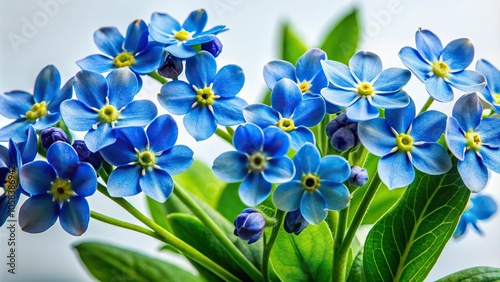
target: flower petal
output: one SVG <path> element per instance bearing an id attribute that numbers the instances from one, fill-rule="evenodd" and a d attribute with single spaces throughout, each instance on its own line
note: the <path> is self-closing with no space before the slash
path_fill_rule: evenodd
<path id="1" fill-rule="evenodd" d="M 243 114 L 243 109 L 248 105 L 246 101 L 238 97 L 234 97 L 230 98 L 221 98 L 216 100 L 212 105 L 214 112 L 214 117 L 217 123 L 223 126 L 228 126 L 237 125 L 245 122 Z"/>
<path id="2" fill-rule="evenodd" d="M 416 50 L 410 47 L 403 47 L 398 54 L 400 58 L 403 63 L 420 81 L 425 82 L 428 77 L 430 72 L 432 72 L 432 69 L 428 62 L 423 58 L 421 57 L 420 53 Z"/>
<path id="3" fill-rule="evenodd" d="M 479 192 L 486 186 L 488 179 L 488 172 L 487 168 L 483 163 L 480 157 L 472 150 L 467 150 L 464 155 L 463 161 L 458 161 L 458 170 L 461 177 L 464 183 L 471 191 L 475 193 Z"/>
<path id="4" fill-rule="evenodd" d="M 440 102 L 449 102 L 453 100 L 453 91 L 449 84 L 442 78 L 438 76 L 435 75 L 430 77 L 425 81 L 425 86 L 427 91 L 431 97 Z"/>
<path id="5" fill-rule="evenodd" d="M 165 58 L 164 48 L 161 46 L 156 46 L 149 48 L 142 52 L 135 57 L 135 62 L 131 67 L 132 71 L 140 75 L 145 75 L 159 68 L 164 61 L 166 57 Z"/>
<path id="6" fill-rule="evenodd" d="M 244 84 L 245 78 L 243 71 L 240 66 L 232 65 L 225 65 L 215 76 L 213 82 L 213 89 L 214 94 L 222 97 L 227 98 L 233 97 L 240 92 Z"/>
<path id="7" fill-rule="evenodd" d="M 279 157 L 283 156 L 288 153 L 290 147 L 291 137 L 282 130 L 276 127 L 272 126 L 266 128 L 263 130 L 264 136 L 263 152 L 269 157 Z"/>
<path id="8" fill-rule="evenodd" d="M 174 184 L 171 176 L 165 171 L 161 169 L 155 169 L 148 171 L 139 179 L 139 184 L 143 192 L 148 196 L 158 202 L 162 203 L 166 201 L 172 193 Z"/>
<path id="9" fill-rule="evenodd" d="M 497 209 L 497 205 L 493 198 L 487 195 L 479 194 L 474 196 L 476 197 L 471 197 L 471 200 L 473 204 L 471 211 L 479 220 L 484 220 L 489 218 L 494 214 L 496 213 Z"/>
<path id="10" fill-rule="evenodd" d="M 351 88 L 356 87 L 357 83 L 351 72 L 347 66 L 339 62 L 328 60 L 320 61 L 326 77 L 330 83 L 337 87 L 342 88 Z"/>
<path id="11" fill-rule="evenodd" d="M 181 29 L 179 22 L 169 15 L 164 13 L 155 12 L 151 15 L 151 19 L 149 27 L 149 32 L 151 37 L 156 41 L 167 44 L 172 44 L 173 34 Z"/>
<path id="12" fill-rule="evenodd" d="M 356 122 L 363 121 L 373 119 L 378 117 L 379 115 L 379 111 L 376 107 L 369 103 L 368 99 L 363 97 L 362 97 L 352 104 L 346 108 L 346 115 L 353 121 L 358 121 Z"/>
<path id="13" fill-rule="evenodd" d="M 92 107 L 99 109 L 105 105 L 105 99 L 108 93 L 108 87 L 106 79 L 100 74 L 95 72 L 83 70 L 76 74 L 74 83 L 74 87 L 76 94 L 77 98 L 87 106 Z"/>
<path id="14" fill-rule="evenodd" d="M 124 48 L 127 52 L 134 53 L 141 51 L 147 45 L 148 41 L 148 26 L 143 20 L 137 19 L 131 23 L 128 27 L 126 36 L 123 44 Z"/>
<path id="15" fill-rule="evenodd" d="M 500 148 L 491 148 L 488 146 L 482 146 L 480 152 L 482 158 L 483 164 L 491 170 L 497 173 L 500 173 L 500 165 L 499 167 L 500 161 Z"/>
<path id="16" fill-rule="evenodd" d="M 27 131 L 27 135 L 26 142 L 24 142 L 18 143 L 18 147 L 21 155 L 23 165 L 24 164 L 30 162 L 34 160 L 37 154 L 38 145 L 38 137 L 35 130 L 33 126 L 29 126 Z"/>
<path id="17" fill-rule="evenodd" d="M 207 106 L 199 105 L 190 111 L 185 115 L 183 120 L 184 126 L 189 134 L 197 141 L 206 140 L 215 133 L 217 126 L 214 116 Z"/>
<path id="18" fill-rule="evenodd" d="M 186 30 L 186 31 L 195 32 L 195 34 L 202 32 L 202 31 L 206 25 L 208 18 L 206 11 L 203 9 L 197 9 L 199 10 L 192 11 L 184 22 L 182 26 L 182 28 Z"/>
<path id="19" fill-rule="evenodd" d="M 303 195 L 301 200 L 300 207 L 301 212 L 303 216 L 309 223 L 314 224 L 318 224 L 325 219 L 327 215 L 326 208 L 326 201 L 322 194 L 318 191 L 308 192 L 307 190 Z"/>
<path id="20" fill-rule="evenodd" d="M 193 56 L 197 55 L 197 51 L 193 47 L 187 46 L 184 43 L 180 42 L 175 42 L 177 43 L 168 46 L 164 49 L 167 51 L 173 56 L 182 59 L 192 58 Z"/>
<path id="21" fill-rule="evenodd" d="M 114 60 L 113 58 L 110 58 L 101 54 L 93 54 L 95 55 L 90 55 L 80 60 L 76 61 L 76 64 L 83 70 L 98 72 L 100 73 L 109 71 L 113 69 L 115 69 Z"/>
<path id="22" fill-rule="evenodd" d="M 272 185 L 264 179 L 261 173 L 257 172 L 252 172 L 247 175 L 244 179 L 239 188 L 239 196 L 243 203 L 248 206 L 254 206 L 258 205 L 264 201 L 268 197 L 271 192 Z"/>
<path id="23" fill-rule="evenodd" d="M 216 74 L 217 67 L 215 59 L 210 53 L 205 51 L 201 51 L 194 56 L 186 60 L 186 72 L 185 70 L 186 77 L 191 84 L 199 88 L 207 87 L 212 83 Z"/>
<path id="24" fill-rule="evenodd" d="M 378 165 L 378 173 L 383 183 L 387 185 L 389 189 L 403 187 L 407 186 L 412 183 L 415 177 L 415 172 L 413 166 L 411 162 L 405 153 L 401 152 L 395 152 L 384 156 L 379 160 Z"/>
<path id="25" fill-rule="evenodd" d="M 277 61 L 272 61 L 268 63 L 264 66 L 263 75 L 264 73 L 264 79 L 268 88 L 272 90 L 277 83 L 283 78 L 287 78 L 293 81 L 296 81 L 295 70 L 294 66 L 289 62 L 281 60 L 275 60 Z"/>
<path id="26" fill-rule="evenodd" d="M 268 161 L 268 167 L 262 172 L 263 178 L 267 181 L 271 183 L 283 183 L 289 181 L 293 178 L 295 172 L 295 168 L 293 163 L 288 157 L 284 156 L 283 157 L 273 158 Z"/>
<path id="27" fill-rule="evenodd" d="M 334 104 L 339 106 L 346 107 L 352 104 L 354 100 L 358 97 L 357 93 L 351 90 L 346 90 L 339 88 L 334 88 L 330 86 L 331 87 L 325 88 L 324 87 L 321 91 L 321 95 L 326 101 Z"/>
<path id="28" fill-rule="evenodd" d="M 500 71 L 488 61 L 484 59 L 480 59 L 476 64 L 476 71 L 485 76 L 488 86 L 494 93 L 496 93 L 500 92 Z"/>
<path id="29" fill-rule="evenodd" d="M 407 133 L 407 132 L 415 117 L 416 112 L 414 103 L 412 99 L 410 99 L 410 103 L 406 107 L 397 109 L 389 109 L 385 111 L 385 118 L 389 125 L 399 133 Z"/>
<path id="30" fill-rule="evenodd" d="M 60 120 L 60 115 L 57 113 L 53 113 L 55 114 L 48 114 L 38 119 L 33 126 L 36 130 L 41 130 L 49 127 L 55 124 Z"/>
<path id="31" fill-rule="evenodd" d="M 466 70 L 455 73 L 451 73 L 448 79 L 451 85 L 452 86 L 460 90 L 467 92 L 472 92 L 481 91 L 486 85 L 486 81 L 484 76 L 477 72 L 469 70 Z"/>
<path id="32" fill-rule="evenodd" d="M 452 165 L 450 157 L 446 150 L 438 143 L 426 143 L 418 146 L 414 146 L 411 152 L 412 156 L 412 162 L 415 167 L 420 171 L 430 175 L 438 175 L 443 174 L 447 172 L 451 169 Z"/>
<path id="33" fill-rule="evenodd" d="M 104 53 L 113 57 L 117 55 L 122 52 L 123 48 L 122 47 L 124 39 L 122 35 L 116 27 L 103 27 L 94 32 L 94 41 L 97 47 Z"/>
<path id="34" fill-rule="evenodd" d="M 302 94 L 299 88 L 296 83 L 291 80 L 287 79 L 281 79 L 275 86 L 272 91 L 271 98 L 271 104 L 272 108 L 279 112 L 285 118 L 289 118 L 293 113 L 295 109 L 299 103 L 302 99 Z"/>
<path id="35" fill-rule="evenodd" d="M 17 143 L 25 141 L 26 137 L 26 131 L 29 126 L 29 125 L 33 123 L 32 121 L 21 118 L 22 119 L 18 119 L 11 123 L 1 128 L 0 129 L 0 142 L 6 142 L 10 140 L 8 139 L 13 139 L 13 141 Z"/>
<path id="36" fill-rule="evenodd" d="M 445 138 L 446 144 L 448 148 L 453 154 L 457 159 L 462 160 L 464 159 L 464 154 L 466 147 L 466 140 L 464 136 L 464 132 L 460 128 L 458 121 L 453 117 L 448 117 L 447 122 L 445 134 Z"/>
<path id="37" fill-rule="evenodd" d="M 74 77 L 71 77 L 65 84 L 57 94 L 49 101 L 48 102 L 47 109 L 52 113 L 59 113 L 60 109 L 60 104 L 64 101 L 72 98 L 73 94 L 73 89 Z"/>
<path id="38" fill-rule="evenodd" d="M 68 202 L 63 203 L 60 213 L 60 223 L 63 229 L 70 234 L 76 236 L 80 236 L 87 230 L 90 219 L 90 210 L 89 205 L 87 201 L 84 197 L 76 196 L 71 196 Z"/>
<path id="39" fill-rule="evenodd" d="M 441 60 L 447 64 L 450 68 L 451 72 L 459 71 L 463 70 L 469 66 L 473 60 L 474 54 L 474 48 L 470 40 L 465 38 L 461 38 L 452 41 L 446 45 L 441 54 Z"/>
<path id="40" fill-rule="evenodd" d="M 290 131 L 289 134 L 291 138 L 291 147 L 295 150 L 297 150 L 301 148 L 304 144 L 308 143 L 315 144 L 315 139 L 314 135 L 311 130 L 305 127 L 301 126 L 300 125 L 297 129 Z"/>
<path id="41" fill-rule="evenodd" d="M 294 179 L 301 180 L 302 176 L 306 174 L 316 174 L 320 166 L 321 160 L 321 156 L 319 152 L 315 146 L 311 144 L 303 145 L 295 155 L 293 161 L 296 169 L 296 173 Z"/>
<path id="42" fill-rule="evenodd" d="M 96 152 L 103 148 L 112 144 L 115 142 L 116 138 L 112 133 L 110 124 L 104 123 L 99 125 L 96 129 L 92 129 L 85 135 L 84 140 L 88 148 L 92 152 Z"/>
<path id="43" fill-rule="evenodd" d="M 322 194 L 326 201 L 326 208 L 330 210 L 341 210 L 348 206 L 351 197 L 348 188 L 344 184 L 321 179 L 319 191 Z"/>
<path id="44" fill-rule="evenodd" d="M 380 75 L 373 84 L 373 87 L 377 94 L 384 93 L 398 92 L 404 86 L 407 84 L 411 77 L 411 72 L 405 69 L 395 68 L 390 68 L 381 72 Z"/>
<path id="45" fill-rule="evenodd" d="M 352 57 L 349 61 L 349 66 L 350 70 L 354 77 L 358 79 L 359 82 L 372 82 L 376 76 L 378 76 L 382 71 L 382 64 L 381 60 L 378 55 L 371 52 L 364 51 L 360 51 L 355 54 Z"/>
<path id="46" fill-rule="evenodd" d="M 421 114 L 416 117 L 412 124 L 412 129 L 410 135 L 413 137 L 414 141 L 435 142 L 440 138 L 445 131 L 446 125 L 447 116 L 440 112 L 433 110 L 429 110 Z"/>
<path id="47" fill-rule="evenodd" d="M 296 126 L 302 126 L 311 127 L 319 123 L 323 119 L 325 115 L 326 109 L 325 103 L 322 97 L 316 96 L 318 97 L 313 97 L 305 99 L 299 102 L 293 113 L 293 120 Z"/>
<path id="48" fill-rule="evenodd" d="M 482 120 L 481 121 L 478 128 L 477 129 L 478 134 L 480 135 L 482 144 L 485 145 L 485 144 L 491 147 L 500 147 L 500 120 L 497 118 L 486 118 Z"/>
<path id="49" fill-rule="evenodd" d="M 102 148 L 99 152 L 102 157 L 110 164 L 116 166 L 121 166 L 137 161 L 137 154 L 134 149 L 134 145 L 127 141 L 121 139 L 117 139 L 112 145 Z"/>
<path id="50" fill-rule="evenodd" d="M 59 72 L 56 67 L 52 65 L 48 65 L 39 73 L 36 79 L 34 90 L 34 100 L 39 103 L 43 101 L 47 102 L 52 100 L 54 96 L 58 94 L 60 88 L 61 82 L 61 78 Z"/>
<path id="51" fill-rule="evenodd" d="M 51 145 L 47 151 L 47 160 L 49 163 L 55 170 L 59 178 L 67 179 L 74 169 L 76 169 L 79 163 L 79 159 L 77 153 L 73 147 L 67 143 L 59 141 Z"/>
<path id="52" fill-rule="evenodd" d="M 257 126 L 253 124 L 245 124 L 239 126 L 235 131 L 233 137 L 233 145 L 238 151 L 246 153 L 251 155 L 253 153 L 261 150 L 264 143 L 264 135 L 262 130 Z"/>
<path id="53" fill-rule="evenodd" d="M 120 116 L 117 122 L 116 121 L 116 126 L 120 127 L 127 126 L 144 126 L 151 122 L 155 118 L 157 114 L 157 110 L 156 106 L 152 101 L 148 100 L 134 100 L 127 105 L 121 112 Z"/>
<path id="54" fill-rule="evenodd" d="M 145 132 L 143 128 L 138 126 L 127 126 L 129 127 L 118 128 L 114 129 L 112 133 L 113 133 L 117 140 L 121 140 L 125 142 L 131 146 L 126 146 L 116 148 L 117 151 L 124 150 L 128 150 L 132 145 L 134 152 L 136 148 L 141 151 L 147 148 L 149 144 L 148 139 Z"/>
<path id="55" fill-rule="evenodd" d="M 139 166 L 135 165 L 127 165 L 118 167 L 110 174 L 107 185 L 107 189 L 109 193 L 112 197 L 123 197 L 132 196 L 137 194 L 141 192 L 141 188 L 139 185 L 139 179 L 141 176 L 141 170 Z"/>
<path id="56" fill-rule="evenodd" d="M 246 155 L 236 151 L 231 151 L 223 153 L 215 159 L 213 164 L 212 169 L 217 177 L 222 180 L 229 183 L 234 182 L 242 181 L 249 172 L 248 166 L 248 158 Z"/>
<path id="57" fill-rule="evenodd" d="M 85 131 L 90 129 L 93 124 L 97 123 L 98 119 L 97 113 L 88 107 L 80 101 L 76 100 L 67 100 L 62 103 L 60 109 L 62 118 L 67 126 L 72 130 L 81 131 Z"/>
<path id="58" fill-rule="evenodd" d="M 151 150 L 155 152 L 159 152 L 164 151 L 174 146 L 178 136 L 178 127 L 174 119 L 170 115 L 166 114 L 157 117 L 148 127 L 146 132 Z"/>
<path id="59" fill-rule="evenodd" d="M 192 86 L 185 82 L 181 81 L 174 81 L 167 83 L 162 86 L 158 95 L 158 100 L 160 104 L 172 114 L 181 115 L 185 114 L 190 111 L 193 104 L 196 100 L 196 93 Z"/>
<path id="60" fill-rule="evenodd" d="M 262 104 L 253 104 L 246 106 L 243 110 L 243 115 L 246 121 L 257 125 L 262 128 L 265 128 L 271 125 L 276 125 L 279 120 L 279 113 L 269 106 Z"/>
<path id="61" fill-rule="evenodd" d="M 108 84 L 108 93 L 109 103 L 114 106 L 118 110 L 130 103 L 139 90 L 138 83 L 136 76 L 129 68 L 119 68 L 109 73 L 106 79 Z"/>
<path id="62" fill-rule="evenodd" d="M 428 30 L 418 29 L 415 36 L 416 44 L 417 48 L 420 54 L 429 62 L 437 61 L 443 49 L 442 44 L 439 38 L 435 34 Z"/>
<path id="63" fill-rule="evenodd" d="M 31 108 L 35 102 L 34 101 L 33 95 L 23 91 L 13 91 L 0 95 L 0 113 L 4 116 L 10 119 L 15 119 L 20 118 L 21 115 L 25 115 L 27 111 L 31 109 Z"/>
<path id="64" fill-rule="evenodd" d="M 193 151 L 189 147 L 182 145 L 176 145 L 171 148 L 165 151 L 159 156 L 156 157 L 156 164 L 171 175 L 179 174 L 187 170 L 193 163 Z"/>
<path id="65" fill-rule="evenodd" d="M 45 194 L 52 188 L 51 182 L 56 178 L 56 173 L 52 166 L 44 161 L 36 160 L 32 162 L 24 165 L 20 168 L 19 177 L 20 184 L 26 192 L 32 195 Z"/>
<path id="66" fill-rule="evenodd" d="M 300 202 L 304 193 L 304 189 L 303 189 L 300 181 L 293 180 L 289 182 L 279 185 L 274 192 L 273 197 L 273 201 L 277 208 L 281 210 L 288 211 L 292 211 L 297 210 L 300 206 Z"/>
<path id="67" fill-rule="evenodd" d="M 455 104 L 453 108 L 452 114 L 454 118 L 458 121 L 460 128 L 465 132 L 470 130 L 475 131 L 479 125 L 481 121 L 482 110 L 482 106 L 479 99 L 475 93 L 471 93 L 463 96 L 458 99 Z"/>
<path id="68" fill-rule="evenodd" d="M 317 174 L 321 181 L 326 180 L 335 183 L 342 183 L 348 179 L 350 175 L 351 171 L 349 164 L 343 157 L 337 156 L 333 156 L 329 155 L 322 158 L 320 164 Z"/>
<path id="69" fill-rule="evenodd" d="M 402 108 L 408 105 L 410 98 L 408 94 L 403 90 L 394 93 L 386 94 L 374 95 L 376 96 L 372 97 L 371 104 L 372 105 L 376 107 L 388 109 L 393 109 Z"/>
<path id="70" fill-rule="evenodd" d="M 326 54 L 324 51 L 317 48 L 313 48 L 304 53 L 297 61 L 296 66 L 296 76 L 300 82 L 305 81 L 311 81 L 318 73 L 322 73 L 322 67 L 320 62 L 323 60 L 326 60 Z"/>
<path id="71" fill-rule="evenodd" d="M 56 221 L 58 217 L 60 210 L 58 201 L 53 201 L 52 196 L 46 193 L 43 194 L 36 195 L 27 199 L 21 207 L 19 211 L 19 224 L 22 230 L 29 233 L 40 233 L 45 231 L 51 227 Z"/>
<path id="72" fill-rule="evenodd" d="M 74 192 L 78 195 L 84 197 L 92 196 L 95 192 L 97 187 L 97 178 L 96 173 L 94 169 L 91 164 L 82 161 L 70 175 L 69 179 L 71 180 L 71 187 Z"/>

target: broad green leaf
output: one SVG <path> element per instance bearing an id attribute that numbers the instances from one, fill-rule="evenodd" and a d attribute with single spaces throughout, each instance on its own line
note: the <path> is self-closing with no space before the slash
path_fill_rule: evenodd
<path id="1" fill-rule="evenodd" d="M 333 26 L 321 45 L 321 49 L 325 51 L 328 59 L 338 61 L 347 64 L 349 60 L 356 51 L 357 49 L 360 36 L 360 27 L 358 19 L 358 10 L 354 9 Z"/>
<path id="2" fill-rule="evenodd" d="M 299 236 L 292 234 L 287 234 L 284 230 L 280 230 L 270 257 L 274 268 L 279 278 L 283 281 L 330 281 L 332 269 L 333 249 L 333 241 L 330 230 L 324 221 L 317 225 L 311 225 L 302 231 Z"/>
<path id="3" fill-rule="evenodd" d="M 99 281 L 141 281 L 145 282 L 154 281 L 184 282 L 189 281 L 203 281 L 202 279 L 179 267 L 153 257 L 147 256 L 137 252 L 114 246 L 102 243 L 94 242 L 85 242 L 75 246 L 80 258 L 92 275 Z"/>
<path id="4" fill-rule="evenodd" d="M 415 180 L 406 190 L 399 202 L 379 221 L 373 227 L 369 233 L 365 243 L 363 263 L 366 281 L 423 281 L 437 260 L 445 245 L 455 231 L 458 221 L 468 202 L 470 192 L 463 183 L 455 165 L 446 175 L 432 176 L 417 172 Z"/>
<path id="5" fill-rule="evenodd" d="M 356 258 L 360 251 L 362 251 L 363 247 L 360 243 L 357 237 L 355 236 L 353 240 L 349 249 L 348 256 L 348 258 L 346 268 L 348 274 Z"/>
<path id="6" fill-rule="evenodd" d="M 361 282 L 365 281 L 363 270 L 363 250 L 360 250 L 356 256 L 350 269 L 349 275 L 347 281 L 348 282 Z"/>
<path id="7" fill-rule="evenodd" d="M 248 208 L 241 200 L 238 194 L 238 190 L 241 183 L 237 182 L 238 183 L 228 183 L 221 193 L 221 194 L 217 203 L 217 207 L 216 208 L 218 212 L 231 222 L 241 213 L 243 209 Z"/>
<path id="8" fill-rule="evenodd" d="M 483 267 L 475 267 L 463 270 L 449 275 L 436 281 L 437 282 L 453 282 L 457 281 L 466 282 L 489 282 L 500 281 L 500 268 L 488 267 L 481 266 Z"/>

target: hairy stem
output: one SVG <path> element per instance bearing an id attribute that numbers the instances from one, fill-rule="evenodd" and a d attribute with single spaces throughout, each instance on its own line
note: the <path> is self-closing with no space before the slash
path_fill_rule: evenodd
<path id="1" fill-rule="evenodd" d="M 277 210 L 276 212 L 275 219 L 277 223 L 274 225 L 270 236 L 264 247 L 264 250 L 262 260 L 262 272 L 264 279 L 265 282 L 269 281 L 269 260 L 271 251 L 275 242 L 283 220 L 285 215 L 285 212 L 281 210 Z"/>

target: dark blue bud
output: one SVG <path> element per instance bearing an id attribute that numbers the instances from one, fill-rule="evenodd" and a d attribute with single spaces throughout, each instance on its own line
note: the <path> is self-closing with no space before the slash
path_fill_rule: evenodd
<path id="1" fill-rule="evenodd" d="M 307 227 L 309 223 L 305 220 L 301 213 L 300 209 L 290 212 L 286 213 L 284 224 L 284 228 L 287 233 L 293 233 L 296 235 L 298 235 Z"/>
<path id="2" fill-rule="evenodd" d="M 69 144 L 69 139 L 67 135 L 61 128 L 55 127 L 51 127 L 41 131 L 40 136 L 43 148 L 47 150 L 52 144 L 58 141 L 60 141 L 65 142 Z"/>
<path id="3" fill-rule="evenodd" d="M 158 69 L 158 73 L 162 76 L 167 78 L 176 79 L 183 71 L 183 65 L 182 60 L 169 54 L 166 59 L 162 66 Z"/>
<path id="4" fill-rule="evenodd" d="M 326 128 L 326 133 L 330 140 L 332 147 L 339 152 L 343 152 L 354 148 L 358 146 L 360 142 L 358 137 L 357 130 L 357 123 L 350 120 L 347 117 L 347 116 L 343 113 L 329 123 Z"/>
<path id="5" fill-rule="evenodd" d="M 216 37 L 211 41 L 204 43 L 201 44 L 201 49 L 210 53 L 215 57 L 218 57 L 221 52 L 222 52 L 222 48 L 223 46 L 220 40 Z"/>
<path id="6" fill-rule="evenodd" d="M 363 168 L 356 166 L 352 166 L 351 169 L 351 173 L 348 179 L 347 180 L 348 183 L 355 186 L 364 186 L 368 181 L 369 177 L 367 172 L 365 168 Z"/>
<path id="7" fill-rule="evenodd" d="M 94 167 L 95 171 L 99 169 L 102 163 L 102 157 L 98 151 L 94 153 L 89 150 L 83 140 L 75 140 L 72 145 L 72 146 L 76 151 L 78 155 L 80 162 L 86 162 L 90 164 Z"/>
<path id="8" fill-rule="evenodd" d="M 248 209 L 243 210 L 241 214 L 237 216 L 234 222 L 235 229 L 233 234 L 244 240 L 248 240 L 248 244 L 253 243 L 260 239 L 263 233 L 266 221 L 263 215 L 259 212 L 251 208 L 246 208 Z"/>

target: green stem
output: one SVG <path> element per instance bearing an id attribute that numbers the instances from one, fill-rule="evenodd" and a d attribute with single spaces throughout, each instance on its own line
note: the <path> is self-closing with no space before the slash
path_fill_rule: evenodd
<path id="1" fill-rule="evenodd" d="M 232 136 L 230 134 L 223 130 L 219 128 L 217 128 L 216 131 L 216 135 L 217 135 L 227 142 L 231 145 L 232 145 Z"/>
<path id="2" fill-rule="evenodd" d="M 336 234 L 334 243 L 334 247 L 333 254 L 334 252 L 333 269 L 333 273 L 338 273 L 340 274 L 343 270 L 345 273 L 345 264 L 341 255 L 339 251 L 342 244 L 344 240 L 345 231 L 347 226 L 347 223 L 349 207 L 347 207 L 339 211 L 339 216 Z M 333 274 L 332 279 L 336 276 Z"/>
<path id="3" fill-rule="evenodd" d="M 108 173 L 105 169 L 103 165 L 97 172 L 98 176 L 102 178 L 101 179 L 105 182 L 103 183 L 107 183 L 109 177 Z"/>
<path id="4" fill-rule="evenodd" d="M 231 241 L 220 228 L 203 210 L 184 190 L 179 185 L 175 183 L 174 186 L 174 194 L 195 214 L 210 231 L 219 241 L 225 248 L 229 254 L 247 273 L 254 281 L 262 281 L 263 278 L 260 272 L 234 245 Z"/>
<path id="5" fill-rule="evenodd" d="M 277 210 L 275 217 L 277 224 L 274 225 L 269 239 L 266 243 L 264 248 L 262 260 L 262 272 L 264 279 L 264 281 L 268 282 L 269 280 L 269 259 L 271 251 L 275 242 L 283 220 L 285 215 L 285 212 L 281 210 Z"/>
<path id="6" fill-rule="evenodd" d="M 138 210 L 126 200 L 122 198 L 114 198 L 110 196 L 105 187 L 101 184 L 98 184 L 98 190 L 104 195 L 112 200 L 126 210 L 133 216 L 150 228 L 159 236 L 164 239 L 162 241 L 172 246 L 180 251 L 185 255 L 202 265 L 224 280 L 229 281 L 240 281 L 239 279 L 191 246 L 178 238 L 157 224 Z"/>
<path id="7" fill-rule="evenodd" d="M 326 135 L 326 128 L 328 124 L 330 121 L 330 116 L 329 114 L 325 114 L 324 118 L 322 120 L 319 125 L 318 140 L 318 144 L 320 147 L 320 152 L 322 156 L 326 156 L 328 153 L 328 149 L 329 141 Z"/>
<path id="8" fill-rule="evenodd" d="M 368 209 L 381 183 L 380 178 L 376 172 L 358 208 L 343 240 L 341 244 L 336 257 L 338 272 L 333 272 L 335 274 L 332 281 L 345 281 L 347 258 L 348 260 L 348 252 L 353 239 L 354 239 L 356 232 L 361 224 Z"/>
<path id="9" fill-rule="evenodd" d="M 153 72 L 146 74 L 150 77 L 158 81 L 159 83 L 164 84 L 168 82 L 167 79 L 159 75 L 157 71 L 153 71 Z"/>
<path id="10" fill-rule="evenodd" d="M 232 137 L 234 134 L 234 129 L 232 127 L 228 126 L 224 127 L 226 128 L 228 134 Z"/>
<path id="11" fill-rule="evenodd" d="M 429 97 L 426 102 L 422 108 L 419 112 L 418 114 L 420 114 L 426 111 L 431 105 L 434 101 L 435 100 L 431 97 Z"/>

